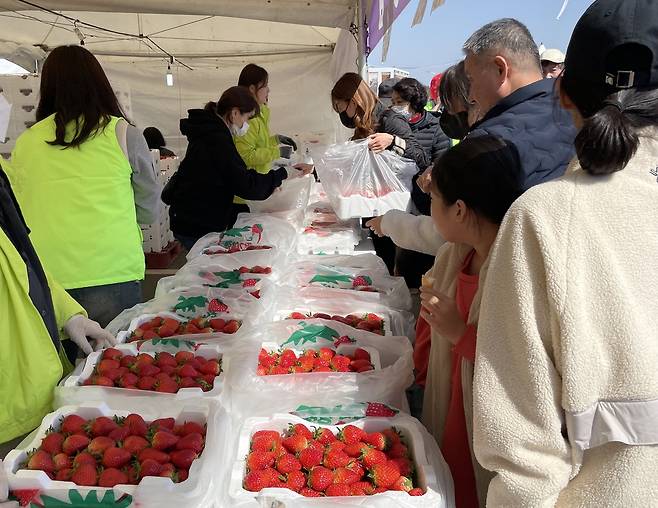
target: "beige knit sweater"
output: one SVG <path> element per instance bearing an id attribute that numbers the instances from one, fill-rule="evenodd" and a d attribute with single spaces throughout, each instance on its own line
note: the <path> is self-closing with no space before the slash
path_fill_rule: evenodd
<path id="1" fill-rule="evenodd" d="M 474 395 L 474 451 L 481 465 L 497 474 L 489 486 L 487 505 L 510 507 L 569 506 L 613 507 L 658 506 L 658 130 L 645 131 L 639 150 L 625 169 L 610 176 L 590 177 L 575 164 L 563 178 L 534 187 L 525 193 L 508 212 L 492 252 L 487 279 L 484 284 L 478 332 Z"/>

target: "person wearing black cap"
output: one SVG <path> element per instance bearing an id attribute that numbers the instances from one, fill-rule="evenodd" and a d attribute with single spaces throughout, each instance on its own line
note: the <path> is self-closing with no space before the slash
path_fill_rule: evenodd
<path id="1" fill-rule="evenodd" d="M 593 3 L 576 25 L 567 52 L 564 72 L 558 84 L 562 106 L 573 115 L 578 132 L 575 142 L 577 156 L 563 178 L 531 188 L 509 209 L 492 253 L 479 321 L 474 394 L 475 455 L 482 466 L 496 473 L 488 491 L 488 506 L 655 506 L 658 493 L 658 257 L 658 2 L 654 0 L 599 0 Z"/>
<path id="2" fill-rule="evenodd" d="M 394 87 L 400 80 L 400 78 L 388 78 L 381 82 L 378 88 L 378 98 L 381 103 L 386 107 L 390 107 L 392 103 L 392 95 Z"/>

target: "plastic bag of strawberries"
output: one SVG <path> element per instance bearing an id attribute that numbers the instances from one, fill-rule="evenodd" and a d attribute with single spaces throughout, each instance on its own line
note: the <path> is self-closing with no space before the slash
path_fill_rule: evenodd
<path id="1" fill-rule="evenodd" d="M 279 321 L 251 329 L 251 333 L 224 354 L 225 383 L 222 397 L 231 408 L 241 414 L 270 414 L 284 407 L 293 407 L 313 400 L 336 405 L 375 400 L 399 406 L 405 390 L 413 381 L 412 347 L 407 337 L 383 336 L 357 329 L 339 322 L 319 319 L 305 321 Z"/>

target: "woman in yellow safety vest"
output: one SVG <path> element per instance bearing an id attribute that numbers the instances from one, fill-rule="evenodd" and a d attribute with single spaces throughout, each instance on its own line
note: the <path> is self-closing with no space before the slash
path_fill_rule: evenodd
<path id="1" fill-rule="evenodd" d="M 121 311 L 141 302 L 141 284 L 145 271 L 140 224 L 154 222 L 159 204 L 159 189 L 151 156 L 142 133 L 127 122 L 113 90 L 100 64 L 90 52 L 79 46 L 62 46 L 53 50 L 44 63 L 35 124 L 18 138 L 7 172 L 31 232 L 31 239 L 46 268 L 88 312 L 103 327 Z"/>
<path id="2" fill-rule="evenodd" d="M 282 154 L 279 145 L 284 144 L 297 149 L 295 141 L 284 135 L 271 135 L 269 126 L 270 112 L 268 105 L 269 95 L 269 75 L 265 69 L 255 64 L 251 63 L 242 68 L 237 85 L 247 88 L 255 99 L 259 107 L 259 113 L 249 120 L 249 128 L 245 135 L 239 136 L 234 136 L 234 142 L 239 153 L 248 168 L 254 168 L 258 173 L 267 174 L 272 168 L 272 163 L 277 159 L 281 158 Z M 250 211 L 243 198 L 235 196 L 231 224 L 235 221 L 238 213 Z"/>

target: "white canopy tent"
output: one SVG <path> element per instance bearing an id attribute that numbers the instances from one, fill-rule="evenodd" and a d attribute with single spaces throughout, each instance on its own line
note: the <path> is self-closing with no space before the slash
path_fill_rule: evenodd
<path id="1" fill-rule="evenodd" d="M 0 0 L 0 55 L 32 69 L 34 60 L 42 59 L 48 49 L 64 44 L 77 44 L 83 38 L 85 46 L 99 58 L 112 82 L 118 87 L 131 92 L 132 120 L 140 127 L 155 125 L 161 129 L 175 150 L 184 147 L 178 129 L 178 121 L 189 108 L 200 107 L 209 100 L 216 100 L 222 91 L 236 83 L 240 70 L 246 63 L 255 62 L 270 72 L 272 131 L 289 134 L 311 132 L 334 136 L 338 129 L 337 118 L 330 106 L 329 91 L 342 72 L 357 71 L 357 38 L 348 31 L 357 18 L 358 0 L 201 0 L 183 2 L 176 0 L 74 0 L 66 1 L 44 0 Z M 164 78 L 169 64 L 174 76 L 174 87 L 167 87 Z"/>

